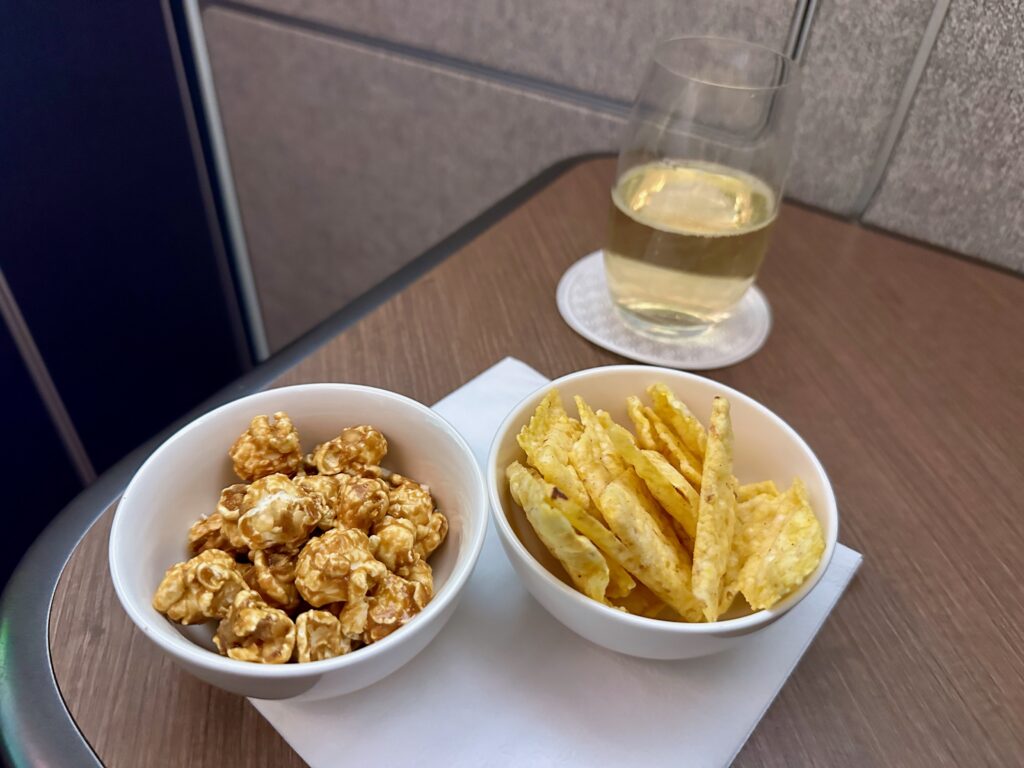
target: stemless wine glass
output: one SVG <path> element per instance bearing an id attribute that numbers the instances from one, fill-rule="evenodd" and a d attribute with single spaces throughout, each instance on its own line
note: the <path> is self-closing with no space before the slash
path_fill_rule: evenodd
<path id="1" fill-rule="evenodd" d="M 614 303 L 628 323 L 641 331 L 666 336 L 699 333 L 726 318 L 754 281 L 776 220 L 788 168 L 799 96 L 799 69 L 793 60 L 768 48 L 737 40 L 709 37 L 680 37 L 657 45 L 625 131 L 613 190 L 609 231 L 604 256 L 607 281 Z"/>

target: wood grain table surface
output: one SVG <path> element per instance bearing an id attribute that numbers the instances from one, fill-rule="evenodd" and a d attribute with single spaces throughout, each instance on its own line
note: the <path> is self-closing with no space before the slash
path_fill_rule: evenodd
<path id="1" fill-rule="evenodd" d="M 865 554 L 865 565 L 736 761 L 739 766 L 951 766 L 1020 765 L 1024 756 L 1024 284 L 1018 277 L 797 206 L 786 205 L 759 282 L 774 308 L 774 328 L 764 348 L 748 361 L 707 374 L 766 403 L 807 439 L 831 475 L 841 514 L 841 541 Z M 507 355 L 516 356 L 550 377 L 623 360 L 578 338 L 560 319 L 554 301 L 556 282 L 572 261 L 601 246 L 614 163 L 600 158 L 574 167 L 403 292 L 395 296 L 283 376 L 279 384 L 321 381 L 364 383 L 392 389 L 430 404 Z M 70 712 L 100 759 L 109 766 L 301 766 L 301 761 L 245 700 L 205 685 L 180 671 L 134 629 L 116 601 L 105 562 L 110 509 L 83 539 L 61 577 L 51 612 L 50 641 L 55 675 Z"/>

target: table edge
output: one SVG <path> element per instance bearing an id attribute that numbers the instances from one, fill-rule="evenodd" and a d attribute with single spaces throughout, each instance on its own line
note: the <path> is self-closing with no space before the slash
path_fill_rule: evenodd
<path id="1" fill-rule="evenodd" d="M 365 293 L 349 303 L 263 363 L 249 371 L 128 454 L 70 502 L 46 527 L 21 559 L 0 596 L 0 692 L 0 759 L 11 766 L 58 765 L 102 766 L 68 710 L 53 671 L 50 657 L 49 624 L 53 598 L 63 570 L 82 538 L 103 513 L 116 501 L 139 466 L 161 443 L 190 421 L 218 406 L 261 389 L 396 294 L 406 288 L 568 171 L 585 162 L 612 157 L 613 153 L 583 153 L 554 163 Z"/>

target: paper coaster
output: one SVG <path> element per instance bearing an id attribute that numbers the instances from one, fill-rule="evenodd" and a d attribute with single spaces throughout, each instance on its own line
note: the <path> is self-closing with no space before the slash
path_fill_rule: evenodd
<path id="1" fill-rule="evenodd" d="M 609 295 L 605 278 L 602 251 L 596 251 L 581 259 L 568 269 L 559 282 L 557 293 L 557 304 L 562 317 L 572 329 L 593 343 L 622 356 L 649 364 L 688 370 L 714 369 L 736 364 L 757 352 L 767 339 L 771 326 L 771 310 L 764 295 L 755 285 L 750 288 L 729 318 L 701 333 L 690 336 L 660 339 L 638 332 L 625 324 Z"/>

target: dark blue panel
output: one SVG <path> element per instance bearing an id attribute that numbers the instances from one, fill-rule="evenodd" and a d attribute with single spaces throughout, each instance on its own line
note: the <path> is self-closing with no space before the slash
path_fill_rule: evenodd
<path id="1" fill-rule="evenodd" d="M 0 461 L 6 477 L 3 513 L 5 524 L 14 527 L 0 537 L 0 591 L 24 551 L 42 529 L 80 490 L 81 486 L 56 432 L 23 364 L 6 326 L 0 321 L 0 388 L 4 402 L 3 432 L 6 438 L 0 442 Z M 16 435 L 23 438 L 14 440 L 8 438 Z"/>
<path id="2" fill-rule="evenodd" d="M 159 0 L 114 0 L 92 3 L 66 0 L 59 2 L 7 2 L 0 5 L 0 263 L 90 455 L 99 471 L 240 373 L 247 355 L 236 334 L 237 306 L 218 275 L 218 244 L 208 225 Z"/>

